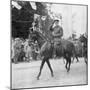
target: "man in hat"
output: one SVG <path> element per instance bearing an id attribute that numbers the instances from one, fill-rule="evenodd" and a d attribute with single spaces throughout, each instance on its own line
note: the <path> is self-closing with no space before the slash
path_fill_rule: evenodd
<path id="1" fill-rule="evenodd" d="M 61 38 L 63 35 L 63 29 L 59 24 L 59 20 L 54 20 L 54 21 L 51 26 L 50 29 L 50 30 L 52 34 L 54 46 L 54 53 L 53 51 L 54 55 L 54 59 L 56 56 L 56 51 L 57 47 L 60 43 Z"/>

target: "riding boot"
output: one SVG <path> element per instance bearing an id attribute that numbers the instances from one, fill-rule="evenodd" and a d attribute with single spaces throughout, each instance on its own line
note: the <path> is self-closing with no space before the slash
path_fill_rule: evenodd
<path id="1" fill-rule="evenodd" d="M 56 59 L 56 48 L 54 44 L 53 54 L 53 58 Z"/>

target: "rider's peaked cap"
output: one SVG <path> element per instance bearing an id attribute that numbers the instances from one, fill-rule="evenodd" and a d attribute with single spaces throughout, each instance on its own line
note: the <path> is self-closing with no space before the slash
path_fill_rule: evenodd
<path id="1" fill-rule="evenodd" d="M 57 19 L 55 20 L 53 21 L 55 22 L 59 22 L 59 20 Z"/>
<path id="2" fill-rule="evenodd" d="M 52 24 L 56 23 L 54 22 L 59 22 L 59 20 L 57 19 L 55 20 L 54 20 Z"/>

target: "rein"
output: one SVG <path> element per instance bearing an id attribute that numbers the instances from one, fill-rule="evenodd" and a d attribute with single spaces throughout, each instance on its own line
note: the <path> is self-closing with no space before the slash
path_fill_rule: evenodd
<path id="1" fill-rule="evenodd" d="M 42 37 L 43 37 L 44 40 L 48 42 L 52 42 L 51 41 L 48 37 L 47 33 L 45 33 L 45 35 L 40 32 L 39 31 L 39 35 Z"/>

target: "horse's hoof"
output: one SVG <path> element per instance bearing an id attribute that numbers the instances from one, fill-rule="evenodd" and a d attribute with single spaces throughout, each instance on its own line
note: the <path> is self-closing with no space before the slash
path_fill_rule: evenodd
<path id="1" fill-rule="evenodd" d="M 26 61 L 29 62 L 30 62 L 30 60 Z"/>
<path id="2" fill-rule="evenodd" d="M 75 62 L 78 63 L 80 61 Z"/>
<path id="3" fill-rule="evenodd" d="M 55 77 L 53 76 L 55 75 L 51 74 L 52 77 Z"/>
<path id="4" fill-rule="evenodd" d="M 16 64 L 18 64 L 18 62 L 13 62 Z"/>
<path id="5" fill-rule="evenodd" d="M 37 77 L 37 80 L 39 80 L 39 77 Z"/>
<path id="6" fill-rule="evenodd" d="M 68 68 L 67 71 L 68 73 L 70 70 L 70 68 Z"/>
<path id="7" fill-rule="evenodd" d="M 67 69 L 67 66 L 64 67 Z"/>
<path id="8" fill-rule="evenodd" d="M 70 70 L 67 70 L 67 74 L 69 71 Z"/>
<path id="9" fill-rule="evenodd" d="M 39 76 L 38 75 L 37 80 L 39 80 Z"/>
<path id="10" fill-rule="evenodd" d="M 87 64 L 87 61 L 84 62 Z"/>

